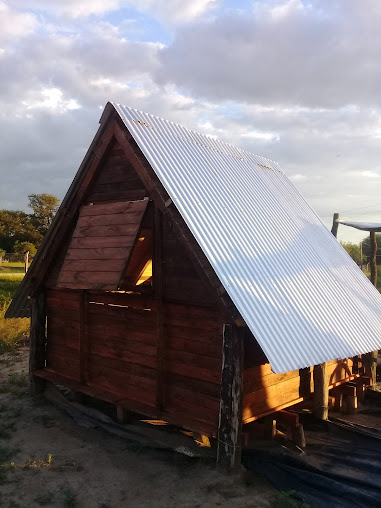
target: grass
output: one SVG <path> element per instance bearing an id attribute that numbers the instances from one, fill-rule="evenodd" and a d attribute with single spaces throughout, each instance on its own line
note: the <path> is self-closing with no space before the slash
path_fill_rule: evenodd
<path id="1" fill-rule="evenodd" d="M 78 504 L 78 498 L 76 493 L 70 486 L 66 486 L 63 491 L 63 499 L 64 507 L 67 508 L 73 508 L 77 506 Z"/>
<path id="2" fill-rule="evenodd" d="M 23 278 L 23 274 L 13 274 L 9 276 L 3 276 L 0 272 L 0 354 L 10 351 L 14 351 L 20 343 L 21 340 L 29 336 L 29 328 L 30 320 L 27 318 L 3 319 L 6 311 L 17 289 Z"/>
<path id="3" fill-rule="evenodd" d="M 19 448 L 7 446 L 0 445 L 0 485 L 6 481 L 7 471 L 12 467 L 10 464 L 11 459 L 20 451 Z"/>
<path id="4" fill-rule="evenodd" d="M 20 262 L 3 262 L 1 266 L 0 267 L 0 274 L 5 273 L 24 273 L 24 263 Z"/>
<path id="5" fill-rule="evenodd" d="M 0 319 L 0 354 L 13 351 L 20 345 L 21 341 L 25 339 L 29 336 L 30 320 L 27 318 L 16 318 L 12 319 Z"/>
<path id="6" fill-rule="evenodd" d="M 5 314 L 5 312 L 24 276 L 23 274 L 14 274 L 7 276 L 0 274 L 0 316 Z"/>
<path id="7" fill-rule="evenodd" d="M 41 506 L 52 504 L 55 499 L 56 496 L 54 492 L 50 491 L 47 491 L 37 496 L 34 500 L 35 502 Z"/>
<path id="8" fill-rule="evenodd" d="M 8 393 L 16 397 L 22 397 L 28 393 L 28 377 L 24 370 L 21 372 L 15 372 L 8 374 L 8 378 L 6 382 L 0 387 L 0 393 Z"/>

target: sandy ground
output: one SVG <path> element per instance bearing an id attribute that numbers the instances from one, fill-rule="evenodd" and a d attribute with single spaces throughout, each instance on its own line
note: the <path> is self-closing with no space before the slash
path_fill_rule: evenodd
<path id="1" fill-rule="evenodd" d="M 136 447 L 101 430 L 84 428 L 76 424 L 70 417 L 42 398 L 32 399 L 28 393 L 26 377 L 27 367 L 27 351 L 24 347 L 16 356 L 0 355 L 0 463 L 4 464 L 0 469 L 0 508 L 34 507 L 40 506 L 108 508 L 117 507 L 266 507 L 277 506 L 279 494 L 261 478 L 252 473 L 242 470 L 239 474 L 232 476 L 221 475 L 215 469 L 213 463 L 206 460 L 191 459 L 172 452 Z"/>

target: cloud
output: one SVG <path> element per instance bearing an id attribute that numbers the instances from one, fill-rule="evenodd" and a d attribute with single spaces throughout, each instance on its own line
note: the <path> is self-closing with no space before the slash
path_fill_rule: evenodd
<path id="1" fill-rule="evenodd" d="M 0 1 L 0 43 L 10 37 L 15 38 L 24 37 L 30 34 L 36 29 L 37 23 L 35 16 L 29 13 L 21 13 L 11 8 L 4 2 Z"/>
<path id="2" fill-rule="evenodd" d="M 51 13 L 57 16 L 66 16 L 74 18 L 87 17 L 93 14 L 101 14 L 118 9 L 122 2 L 119 0 L 68 0 L 53 2 L 50 0 L 13 0 L 14 5 L 21 9 L 33 10 Z"/>
<path id="3" fill-rule="evenodd" d="M 125 8 L 133 8 L 139 11 L 149 13 L 165 22 L 176 23 L 183 23 L 197 18 L 217 6 L 217 0 L 194 0 L 187 2 L 180 0 L 141 0 L 137 2 L 133 0 L 67 0 L 56 2 L 49 0 L 14 0 L 13 3 L 20 8 L 45 12 L 53 14 L 58 17 L 81 18 L 86 18 L 92 15 L 100 15 L 120 9 Z"/>
<path id="4" fill-rule="evenodd" d="M 279 162 L 285 172 L 330 227 L 333 211 L 346 211 L 379 201 L 379 147 L 381 124 L 379 60 L 381 35 L 378 28 L 381 11 L 379 2 L 350 0 L 302 2 L 298 0 L 272 0 L 257 2 L 240 11 L 224 9 L 222 3 L 205 0 L 183 3 L 178 0 L 142 0 L 138 7 L 142 13 L 134 19 L 124 8 L 134 5 L 131 0 L 53 2 L 46 0 L 14 0 L 11 7 L 0 2 L 0 63 L 0 208 L 25 208 L 28 193 L 49 192 L 63 197 L 96 131 L 103 106 L 110 100 L 155 114 Z M 367 220 L 380 221 L 379 207 L 369 209 Z M 348 227 L 345 233 L 350 240 L 357 232 Z M 150 28 L 159 26 L 160 35 Z"/>
<path id="5" fill-rule="evenodd" d="M 194 95 L 217 101 L 225 100 L 283 106 L 294 105 L 318 108 L 335 108 L 353 104 L 381 106 L 381 68 L 378 64 L 381 47 L 381 33 L 379 29 L 381 16 L 381 3 L 377 0 L 336 0 L 332 2 L 317 0 L 312 3 L 304 3 L 299 0 L 290 0 L 286 2 L 257 2 L 252 12 L 224 14 L 211 19 L 189 24 L 177 30 L 173 43 L 162 50 L 160 55 L 161 67 L 157 74 L 158 83 L 172 83 Z"/>

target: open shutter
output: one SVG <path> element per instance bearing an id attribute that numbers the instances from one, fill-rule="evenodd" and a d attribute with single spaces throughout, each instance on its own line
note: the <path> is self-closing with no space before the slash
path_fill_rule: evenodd
<path id="1" fill-rule="evenodd" d="M 80 289 L 93 289 L 114 290 L 118 289 L 118 285 L 135 239 L 148 204 L 148 199 L 139 201 L 134 201 L 103 204 L 87 205 L 81 208 L 78 221 L 73 234 L 68 251 L 58 278 L 57 286 L 61 288 Z"/>

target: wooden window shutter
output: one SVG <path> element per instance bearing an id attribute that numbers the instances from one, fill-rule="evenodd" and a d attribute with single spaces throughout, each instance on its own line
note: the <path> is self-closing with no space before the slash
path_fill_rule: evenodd
<path id="1" fill-rule="evenodd" d="M 148 204 L 148 199 L 139 201 L 134 201 L 103 204 L 87 205 L 81 208 L 78 220 L 61 270 L 58 278 L 57 287 L 72 289 L 92 289 L 117 290 L 123 272 L 132 247 L 135 243 L 140 226 Z"/>

